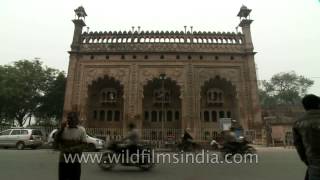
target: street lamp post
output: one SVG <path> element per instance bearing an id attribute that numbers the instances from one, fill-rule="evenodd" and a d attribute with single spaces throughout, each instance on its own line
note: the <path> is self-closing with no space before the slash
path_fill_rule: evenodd
<path id="1" fill-rule="evenodd" d="M 161 81 L 161 96 L 162 94 L 161 101 L 161 143 L 163 146 L 164 140 L 164 114 L 165 116 L 164 109 L 165 98 L 164 85 L 164 80 L 166 79 L 166 75 L 162 73 L 161 75 L 160 73 L 160 77 L 159 77 Z"/>

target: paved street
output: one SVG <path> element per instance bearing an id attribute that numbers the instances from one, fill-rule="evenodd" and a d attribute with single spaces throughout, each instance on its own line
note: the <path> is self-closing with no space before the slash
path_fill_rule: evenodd
<path id="1" fill-rule="evenodd" d="M 83 164 L 82 175 L 82 180 L 100 180 L 104 179 L 121 180 L 137 179 L 142 180 L 146 179 L 161 180 L 210 180 L 214 179 L 225 180 L 302 180 L 305 168 L 298 158 L 294 149 L 289 149 L 278 148 L 274 149 L 267 149 L 263 148 L 259 150 L 259 164 L 231 164 L 160 164 L 156 166 L 156 168 L 149 172 L 143 172 L 133 167 L 118 167 L 112 171 L 107 172 L 103 171 L 94 164 Z M 0 180 L 57 180 L 57 165 L 58 153 L 50 150 L 27 150 L 19 151 L 11 149 L 8 150 L 0 149 Z"/>

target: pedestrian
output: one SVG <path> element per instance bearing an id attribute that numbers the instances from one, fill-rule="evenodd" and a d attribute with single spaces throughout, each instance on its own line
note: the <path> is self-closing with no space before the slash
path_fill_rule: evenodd
<path id="1" fill-rule="evenodd" d="M 305 178 L 307 180 L 320 180 L 320 98 L 317 96 L 312 94 L 310 95 L 306 95 L 302 100 L 303 107 L 306 111 L 304 115 L 295 122 L 293 128 L 293 132 L 294 144 L 301 160 L 306 164 L 307 168 L 307 172 Z"/>
<path id="2" fill-rule="evenodd" d="M 58 174 L 60 180 L 80 180 L 81 172 L 81 164 L 80 159 L 82 152 L 86 146 L 86 132 L 83 127 L 79 125 L 79 120 L 77 112 L 70 112 L 67 116 L 67 121 L 62 123 L 60 129 L 57 134 L 55 138 L 58 150 L 60 150 Z M 69 161 L 74 157 L 75 161 Z M 75 157 L 78 155 L 79 159 Z"/>

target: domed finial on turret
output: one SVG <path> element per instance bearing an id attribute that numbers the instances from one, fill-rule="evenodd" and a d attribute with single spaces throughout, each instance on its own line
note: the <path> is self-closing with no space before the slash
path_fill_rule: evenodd
<path id="1" fill-rule="evenodd" d="M 79 6 L 78 8 L 74 10 L 75 14 L 77 19 L 81 19 L 82 17 L 84 20 L 87 15 L 83 6 Z"/>
<path id="2" fill-rule="evenodd" d="M 72 51 L 78 51 L 80 47 L 81 39 L 82 30 L 85 25 L 86 27 L 84 20 L 87 15 L 83 7 L 81 6 L 74 10 L 76 16 L 74 20 L 72 20 L 74 24 L 75 28 L 74 31 L 73 40 L 71 46 Z"/>
<path id="3" fill-rule="evenodd" d="M 244 37 L 244 42 L 246 49 L 253 51 L 253 46 L 252 42 L 250 26 L 253 21 L 250 17 L 250 14 L 252 10 L 247 7 L 244 5 L 242 5 L 239 12 L 237 16 L 240 18 L 240 22 L 238 26 L 242 28 L 242 33 L 244 34 L 245 38 Z"/>
<path id="4" fill-rule="evenodd" d="M 252 10 L 247 7 L 248 6 L 242 5 L 240 9 L 240 11 L 239 11 L 237 16 L 240 18 L 240 22 L 239 26 L 242 27 L 246 26 L 249 27 L 253 20 L 251 20 L 250 15 L 250 14 Z"/>
<path id="5" fill-rule="evenodd" d="M 241 18 L 239 19 L 244 18 L 246 19 L 250 14 L 250 13 L 252 10 L 247 8 L 247 6 L 243 5 L 242 5 L 238 14 L 236 15 L 239 17 Z"/>
<path id="6" fill-rule="evenodd" d="M 246 7 L 243 3 L 240 9 L 248 9 L 247 6 Z"/>

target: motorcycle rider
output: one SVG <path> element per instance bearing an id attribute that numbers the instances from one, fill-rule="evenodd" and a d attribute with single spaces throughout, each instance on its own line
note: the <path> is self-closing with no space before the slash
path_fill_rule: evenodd
<path id="1" fill-rule="evenodd" d="M 237 139 L 236 132 L 235 134 L 235 129 L 234 127 L 230 127 L 229 131 L 224 132 L 224 145 L 223 143 L 224 148 L 229 149 L 233 152 L 236 152 L 237 148 L 239 148 L 239 144 L 240 144 Z"/>
<path id="2" fill-rule="evenodd" d="M 108 148 L 109 151 L 105 152 L 102 157 L 103 161 L 100 162 L 99 165 L 102 169 L 107 170 L 108 170 L 112 169 L 115 165 L 116 164 L 120 164 L 126 166 L 135 166 L 140 168 L 144 170 L 148 170 L 152 168 L 154 165 L 152 159 L 152 150 L 151 148 L 144 145 L 140 145 L 140 135 L 139 131 L 134 123 L 129 123 L 128 126 L 128 132 L 126 136 L 119 142 L 121 143 L 115 142 L 110 144 Z M 114 161 L 112 158 L 113 154 L 120 155 L 121 160 L 119 162 L 118 160 Z"/>
<path id="3" fill-rule="evenodd" d="M 190 128 L 186 128 L 184 132 L 184 136 L 183 134 L 181 145 L 182 143 L 182 149 L 190 149 L 188 148 L 192 147 L 193 143 L 193 138 L 190 133 Z"/>
<path id="4" fill-rule="evenodd" d="M 227 133 L 225 135 L 225 141 L 227 142 L 234 143 L 232 142 L 237 142 L 237 137 L 235 132 L 235 128 L 233 127 L 231 127 Z"/>
<path id="5" fill-rule="evenodd" d="M 129 154 L 131 154 L 135 152 L 137 152 L 138 146 L 138 144 L 140 140 L 140 135 L 138 129 L 137 129 L 135 124 L 133 123 L 129 123 L 128 128 L 128 133 L 126 137 L 121 141 L 126 142 L 126 148 L 129 152 Z"/>

